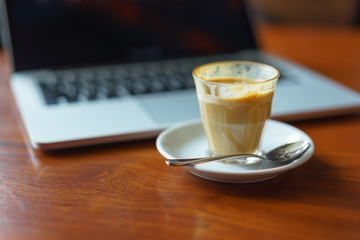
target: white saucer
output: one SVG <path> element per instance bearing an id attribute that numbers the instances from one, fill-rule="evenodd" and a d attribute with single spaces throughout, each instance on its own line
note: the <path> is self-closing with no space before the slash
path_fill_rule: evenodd
<path id="1" fill-rule="evenodd" d="M 302 131 L 288 124 L 273 120 L 268 120 L 264 131 L 262 140 L 261 151 L 267 152 L 276 147 L 287 143 L 302 140 L 308 141 L 311 145 L 310 149 L 293 162 L 285 165 L 278 165 L 267 162 L 263 162 L 249 167 L 239 165 L 227 164 L 220 162 L 212 162 L 184 167 L 191 173 L 199 177 L 209 180 L 221 182 L 237 183 L 256 182 L 273 178 L 284 172 L 291 170 L 303 164 L 311 158 L 314 152 L 314 144 L 311 138 Z M 202 125 L 200 121 L 193 121 L 177 125 L 164 130 L 158 137 L 156 143 L 157 148 L 161 155 L 168 159 L 175 158 L 180 158 L 203 157 L 208 155 L 208 147 L 206 137 Z"/>

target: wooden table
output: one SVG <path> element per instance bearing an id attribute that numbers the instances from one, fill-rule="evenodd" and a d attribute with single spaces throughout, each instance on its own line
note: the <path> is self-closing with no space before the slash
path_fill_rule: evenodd
<path id="1" fill-rule="evenodd" d="M 155 139 L 52 152 L 40 152 L 30 148 L 8 85 L 9 71 L 7 61 L 2 54 L 0 69 L 0 239 L 168 239 L 343 239 L 360 239 L 360 115 L 356 114 L 322 119 L 292 122 L 292 124 L 306 132 L 314 141 L 316 150 L 312 159 L 302 166 L 271 180 L 249 184 L 227 184 L 208 181 L 195 177 L 182 168 L 166 166 L 162 157 L 156 150 Z M 274 53 L 281 54 L 312 68 L 360 92 L 360 27 L 310 27 L 286 26 L 265 26 L 259 29 L 262 47 Z"/>

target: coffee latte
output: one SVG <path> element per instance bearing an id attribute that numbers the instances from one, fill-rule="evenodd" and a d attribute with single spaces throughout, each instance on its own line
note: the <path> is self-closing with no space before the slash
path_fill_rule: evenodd
<path id="1" fill-rule="evenodd" d="M 254 90 L 244 92 L 244 80 L 238 79 L 216 79 L 215 82 L 219 82 L 236 84 L 238 81 L 240 86 L 232 89 L 234 97 L 219 96 L 215 97 L 205 94 L 199 97 L 200 112 L 204 128 L 207 135 L 209 146 L 214 154 L 254 153 L 258 151 L 259 144 L 266 119 L 270 118 L 271 110 L 271 104 L 274 91 L 273 90 L 265 92 Z"/>
<path id="2" fill-rule="evenodd" d="M 252 62 L 230 61 L 228 62 L 219 62 L 202 65 L 194 69 L 193 73 L 203 126 L 207 137 L 210 152 L 214 155 L 235 154 L 247 154 L 258 153 L 262 134 L 267 119 L 270 117 L 272 101 L 279 73 L 276 69 L 268 65 Z"/>

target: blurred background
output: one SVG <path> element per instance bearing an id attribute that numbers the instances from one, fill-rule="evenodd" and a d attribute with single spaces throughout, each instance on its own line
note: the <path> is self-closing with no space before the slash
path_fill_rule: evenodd
<path id="1" fill-rule="evenodd" d="M 246 0 L 254 16 L 255 20 L 265 22 L 280 23 L 303 24 L 340 25 L 349 25 L 347 24 L 355 25 L 360 24 L 360 0 L 284 0 Z"/>
<path id="2" fill-rule="evenodd" d="M 298 24 L 325 25 L 360 25 L 360 0 L 278 0 L 247 0 L 250 13 L 254 22 L 259 24 L 264 23 Z M 1 40 L 1 28 L 0 30 L 0 40 Z M 0 50 L 2 45 L 0 41 Z"/>

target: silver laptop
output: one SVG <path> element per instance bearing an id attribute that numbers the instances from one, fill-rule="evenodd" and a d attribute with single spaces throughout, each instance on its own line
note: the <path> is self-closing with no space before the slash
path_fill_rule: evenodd
<path id="1" fill-rule="evenodd" d="M 175 123 L 199 118 L 198 107 L 191 72 L 194 67 L 205 62 L 224 60 L 248 60 L 266 62 L 278 68 L 281 74 L 273 105 L 273 117 L 284 120 L 290 120 L 322 116 L 360 110 L 360 98 L 359 94 L 317 73 L 288 61 L 263 53 L 257 49 L 257 44 L 242 1 L 235 4 L 231 1 L 211 1 L 204 4 L 200 1 L 65 1 L 58 0 L 40 1 L 1 0 L 2 41 L 11 54 L 13 65 L 11 85 L 29 140 L 34 148 L 49 150 L 112 142 L 155 137 L 161 130 Z"/>

